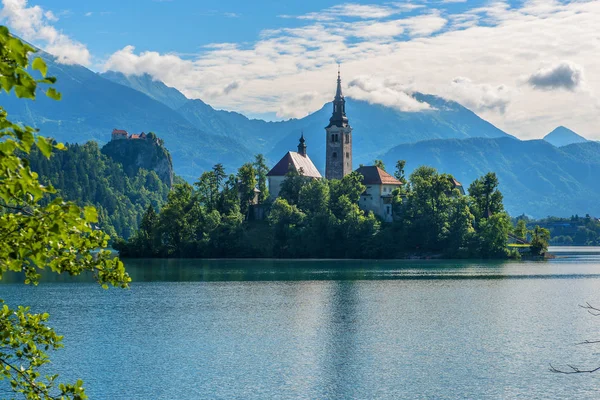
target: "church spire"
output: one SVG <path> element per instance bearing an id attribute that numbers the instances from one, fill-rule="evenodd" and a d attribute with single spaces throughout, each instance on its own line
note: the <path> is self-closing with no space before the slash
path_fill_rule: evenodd
<path id="1" fill-rule="evenodd" d="M 298 145 L 298 153 L 303 156 L 306 157 L 307 153 L 306 148 L 307 150 L 307 147 L 305 143 L 305 139 L 303 133 L 303 131 Z"/>
<path id="2" fill-rule="evenodd" d="M 341 83 L 340 66 L 340 64 L 339 63 L 338 65 L 338 69 L 337 88 L 335 97 L 335 101 L 339 101 L 344 99 L 343 98 Z"/>
<path id="3" fill-rule="evenodd" d="M 345 99 L 342 93 L 341 76 L 339 63 L 338 66 L 338 73 L 336 93 L 333 103 L 333 111 L 331 119 L 330 117 L 330 122 L 327 128 L 332 127 L 330 126 L 344 127 L 348 126 L 348 119 L 345 112 Z"/>

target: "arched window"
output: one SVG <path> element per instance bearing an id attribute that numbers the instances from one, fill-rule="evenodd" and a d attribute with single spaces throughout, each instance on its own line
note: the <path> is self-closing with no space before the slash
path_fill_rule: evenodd
<path id="1" fill-rule="evenodd" d="M 346 132 L 345 138 L 345 142 L 348 144 L 350 141 L 350 135 L 347 133 Z"/>
<path id="2" fill-rule="evenodd" d="M 335 142 L 338 142 L 339 140 L 339 135 L 337 134 L 335 134 Z"/>
<path id="3" fill-rule="evenodd" d="M 333 134 L 331 134 L 331 142 L 334 142 L 335 140 L 335 135 Z"/>
<path id="4" fill-rule="evenodd" d="M 337 153 L 335 152 L 332 153 L 332 158 L 335 158 L 333 159 L 337 158 Z"/>
<path id="5" fill-rule="evenodd" d="M 347 153 L 346 151 L 346 158 L 349 159 L 349 155 L 350 156 L 348 151 Z"/>

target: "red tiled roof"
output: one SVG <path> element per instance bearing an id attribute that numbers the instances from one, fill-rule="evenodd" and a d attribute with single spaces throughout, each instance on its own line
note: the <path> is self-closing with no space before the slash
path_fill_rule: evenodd
<path id="1" fill-rule="evenodd" d="M 374 185 L 372 184 L 378 185 L 382 184 L 391 185 L 402 185 L 402 183 L 386 172 L 376 166 L 362 166 L 355 171 L 359 173 L 364 177 L 363 184 L 370 185 L 368 184 Z"/>
<path id="2" fill-rule="evenodd" d="M 322 177 L 318 170 L 314 165 L 308 156 L 303 156 L 296 152 L 288 152 L 269 172 L 266 176 L 285 176 L 288 172 L 291 164 L 298 172 L 301 168 L 305 177 L 319 178 Z"/>
<path id="3" fill-rule="evenodd" d="M 130 139 L 140 139 L 140 136 L 142 135 L 138 134 L 132 134 L 130 137 Z"/>
<path id="4" fill-rule="evenodd" d="M 124 130 L 114 129 L 113 128 L 112 134 L 124 135 L 128 135 L 128 132 Z"/>
<path id="5" fill-rule="evenodd" d="M 456 179 L 452 179 L 454 186 L 457 187 L 462 186 L 462 184 L 458 181 Z"/>

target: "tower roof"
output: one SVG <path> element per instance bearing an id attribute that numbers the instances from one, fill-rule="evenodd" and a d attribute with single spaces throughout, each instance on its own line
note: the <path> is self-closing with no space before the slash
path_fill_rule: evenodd
<path id="1" fill-rule="evenodd" d="M 333 112 L 331 116 L 329 125 L 325 128 L 329 128 L 333 126 L 342 127 L 348 127 L 348 119 L 345 112 L 345 99 L 342 92 L 341 77 L 339 67 L 338 68 L 338 73 L 336 93 L 333 103 Z"/>

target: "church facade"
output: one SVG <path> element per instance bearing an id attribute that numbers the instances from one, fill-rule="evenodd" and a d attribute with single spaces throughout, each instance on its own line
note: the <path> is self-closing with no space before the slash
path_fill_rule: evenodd
<path id="1" fill-rule="evenodd" d="M 336 93 L 332 104 L 333 108 L 329 123 L 325 128 L 326 133 L 325 141 L 326 156 L 325 175 L 326 179 L 342 179 L 353 171 L 352 136 L 352 128 L 346 115 L 345 100 L 342 92 L 341 77 L 338 69 Z M 363 183 L 366 188 L 359 201 L 360 208 L 367 212 L 372 212 L 386 222 L 392 222 L 392 191 L 401 186 L 401 182 L 376 166 L 362 166 L 356 171 L 363 176 Z M 281 187 L 286 175 L 290 169 L 300 172 L 308 179 L 322 179 L 321 175 L 308 156 L 304 136 L 302 135 L 298 148 L 298 152 L 289 152 L 267 173 L 270 196 L 273 201 L 279 194 Z"/>

